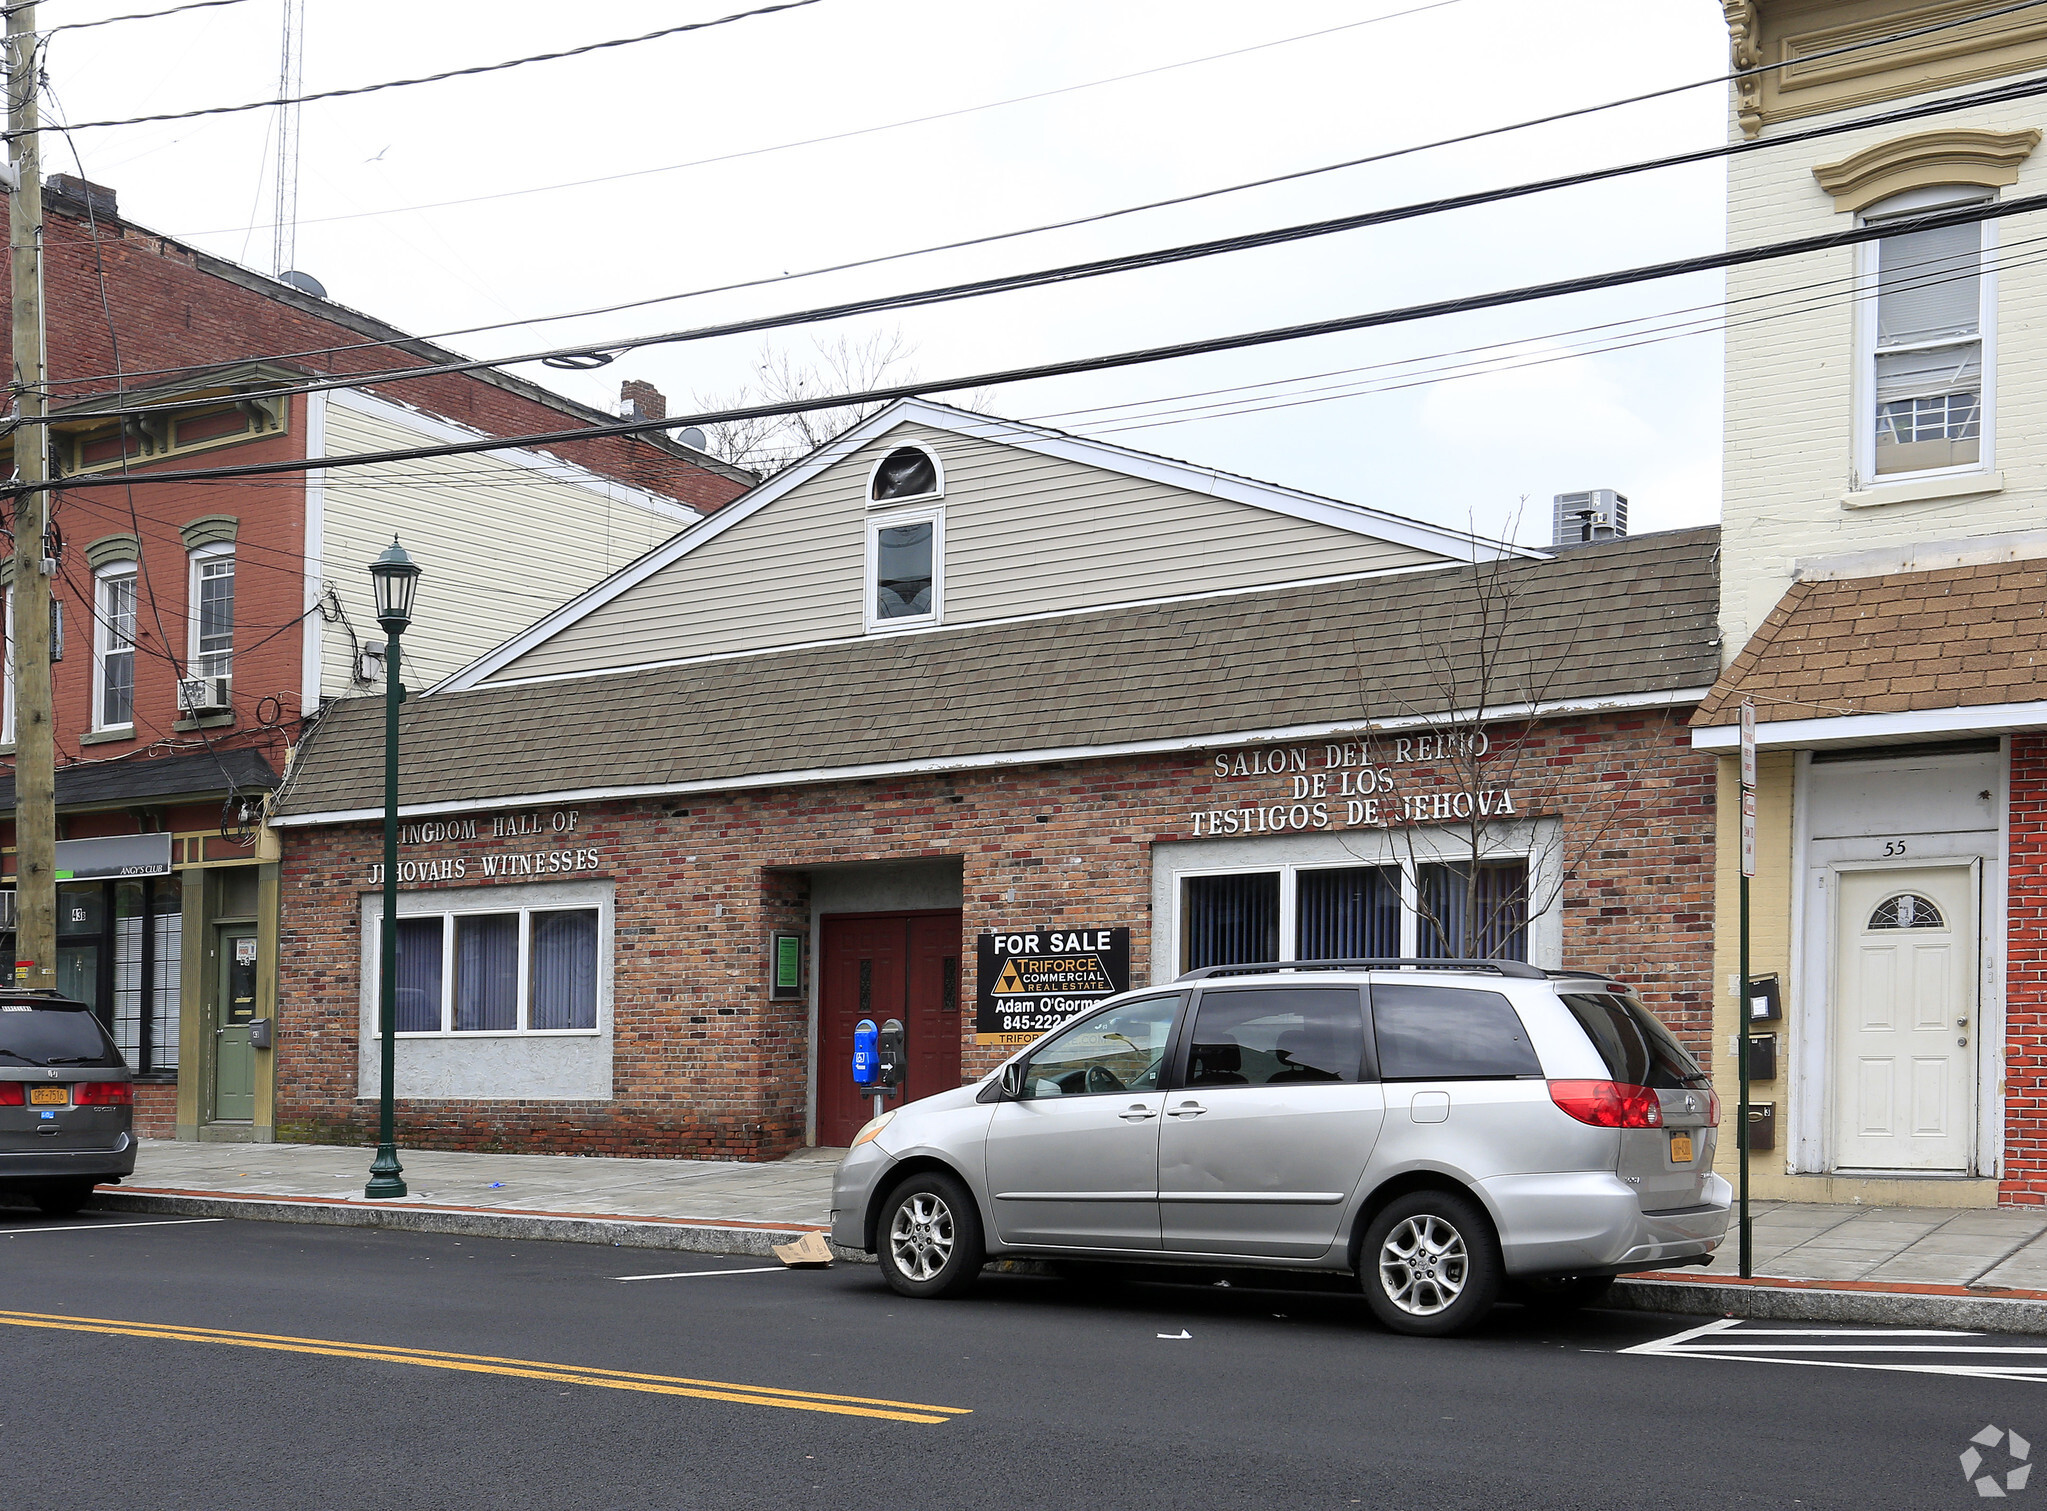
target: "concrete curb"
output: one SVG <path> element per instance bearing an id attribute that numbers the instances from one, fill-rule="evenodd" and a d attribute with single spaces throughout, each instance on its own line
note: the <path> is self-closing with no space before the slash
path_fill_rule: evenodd
<path id="1" fill-rule="evenodd" d="M 322 1202 L 317 1200 L 150 1193 L 101 1189 L 89 1203 L 93 1210 L 386 1229 L 509 1239 L 527 1239 L 753 1257 L 772 1257 L 772 1249 L 818 1229 L 804 1224 L 777 1227 L 654 1219 L 645 1220 L 393 1204 Z M 869 1259 L 834 1249 L 841 1259 Z"/>
<path id="2" fill-rule="evenodd" d="M 1709 1316 L 1731 1316 L 1760 1320 L 1880 1324 L 1958 1329 L 1994 1333 L 2047 1334 L 2047 1299 L 2006 1299 L 1948 1288 L 1907 1291 L 1820 1288 L 1809 1285 L 1622 1278 L 1600 1305 L 1613 1308 Z"/>

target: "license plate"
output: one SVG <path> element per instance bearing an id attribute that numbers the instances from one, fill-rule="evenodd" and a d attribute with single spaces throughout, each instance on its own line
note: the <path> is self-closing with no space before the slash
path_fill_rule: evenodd
<path id="1" fill-rule="evenodd" d="M 1694 1158 L 1694 1147 L 1692 1135 L 1688 1133 L 1674 1132 L 1670 1135 L 1670 1158 L 1674 1164 L 1690 1164 Z"/>
<path id="2" fill-rule="evenodd" d="M 69 1087 L 61 1085 L 46 1086 L 31 1086 L 28 1090 L 28 1101 L 30 1105 L 49 1105 L 60 1106 L 69 1105 Z"/>

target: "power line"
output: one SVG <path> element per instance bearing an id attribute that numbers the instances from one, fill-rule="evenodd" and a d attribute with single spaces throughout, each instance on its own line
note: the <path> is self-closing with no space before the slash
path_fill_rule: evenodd
<path id="1" fill-rule="evenodd" d="M 45 29 L 41 35 L 46 39 L 62 32 L 90 29 L 130 21 L 143 21 L 177 15 L 189 11 L 216 8 L 246 3 L 246 0 L 190 0 L 190 3 L 181 4 L 164 10 L 120 15 L 87 22 L 62 24 Z"/>
<path id="2" fill-rule="evenodd" d="M 818 4 L 823 0 L 781 0 L 772 4 L 702 22 L 685 23 L 634 36 L 591 43 L 557 51 L 439 72 L 434 74 L 240 104 L 73 124 L 74 131 L 190 119 L 347 97 L 501 71 L 530 64 L 560 60 L 720 26 Z"/>
<path id="3" fill-rule="evenodd" d="M 1708 79 L 1519 122 L 1322 166 L 1065 220 L 806 270 L 798 273 L 766 277 L 559 314 L 459 328 L 426 336 L 406 337 L 268 354 L 266 360 L 285 360 L 388 347 L 400 340 L 434 341 L 452 337 L 624 311 L 669 302 L 765 286 L 987 244 L 1084 225 L 1379 162 L 1609 110 L 1708 85 L 1725 83 L 1788 65 L 1777 62 Z M 1801 57 L 1801 62 L 1884 45 L 1957 26 L 1975 23 L 2047 4 L 2047 0 L 2022 0 L 2014 5 Z M 1914 113 L 1928 114 L 1954 110 L 2002 98 L 2000 91 L 2015 86 L 2000 86 L 1998 91 L 1911 107 L 1815 131 L 1814 135 L 1915 118 Z M 1751 149 L 1809 139 L 1808 133 L 1794 133 L 1716 148 L 1723 157 L 1736 148 Z M 110 374 L 99 373 L 52 380 L 52 386 L 68 386 L 102 380 Z M 474 366 L 492 366 L 545 358 L 546 353 L 535 357 L 497 358 Z M 181 368 L 138 371 L 128 377 L 165 376 L 190 370 Z M 1667 165 L 1659 161 L 1637 167 L 1634 171 L 1647 171 L 1651 167 Z M 508 191 L 514 195 L 540 190 Z M 437 208 L 441 205 L 428 205 L 411 208 Z M 444 204 L 468 203 L 473 201 L 449 201 Z M 332 220 L 356 217 L 327 217 Z M 257 360 L 247 356 L 236 360 Z M 371 215 L 391 212 L 364 212 Z"/>
<path id="4" fill-rule="evenodd" d="M 1504 134 L 1646 102 L 1703 87 L 1736 81 L 1795 64 L 1803 65 L 1834 56 L 1877 47 L 1991 19 L 2033 7 L 2047 0 L 2021 0 L 2013 5 L 1797 57 L 1593 105 L 1387 151 L 1329 165 L 1287 173 L 1077 219 L 925 250 L 934 251 L 1092 223 L 1099 221 L 1385 161 L 1453 145 L 1462 145 Z M 678 163 L 527 188 L 378 210 L 312 218 L 301 224 L 329 223 L 385 215 L 448 208 L 674 172 L 901 128 L 1138 77 L 1143 73 L 1124 75 L 957 110 Z M 244 227 L 231 227 L 185 233 L 189 235 L 230 234 Z M 1143 71 L 1147 74 L 1210 60 L 1205 58 Z M 1416 13 L 1405 11 L 1352 25 L 1365 25 Z M 1275 46 L 1299 38 L 1260 45 Z M 894 256 L 922 255 L 915 251 Z M 1213 56 L 1220 58 L 1237 55 L 1226 53 Z M 469 333 L 457 330 L 449 335 Z"/>
<path id="5" fill-rule="evenodd" d="M 213 481 L 553 445 L 662 431 L 681 427 L 880 403 L 897 399 L 1103 371 L 1388 326 L 1783 259 L 1923 231 L 1998 220 L 2047 208 L 2047 194 L 1953 207 L 1817 235 L 1470 296 L 1217 337 L 930 381 L 909 382 L 853 393 L 742 406 L 708 413 L 342 456 L 148 473 L 151 483 Z M 0 485 L 0 496 L 16 496 L 57 486 L 70 490 L 123 485 L 128 480 L 114 475 Z"/>
<path id="6" fill-rule="evenodd" d="M 1768 138 L 1725 143 L 1655 158 L 1344 216 L 1048 268 L 598 344 L 557 348 L 505 357 L 338 374 L 244 393 L 241 398 L 260 398 L 409 381 L 536 361 L 550 363 L 599 357 L 598 366 L 627 351 L 828 322 L 854 316 L 954 302 L 1247 251 L 1479 207 L 1637 174 L 1711 161 L 1917 119 L 2047 94 L 2047 77 L 2035 77 L 1949 99 L 1918 103 L 1850 121 L 1831 122 Z M 182 405 L 182 399 L 113 410 L 86 408 L 94 396 L 85 395 L 74 406 L 43 417 L 41 424 L 109 419 Z"/>
<path id="7" fill-rule="evenodd" d="M 1433 0 L 1426 4 L 1323 29 L 1125 73 L 915 117 L 671 164 L 450 200 L 301 220 L 300 224 L 318 224 L 451 207 L 658 175 L 851 139 L 1056 97 L 1240 56 L 1441 9 L 1463 0 Z M 191 235 L 231 234 L 244 228 L 232 227 L 185 233 Z M 1235 192 L 1228 188 L 1208 194 Z M 1331 169 L 1313 169 L 1309 173 L 1325 172 Z"/>

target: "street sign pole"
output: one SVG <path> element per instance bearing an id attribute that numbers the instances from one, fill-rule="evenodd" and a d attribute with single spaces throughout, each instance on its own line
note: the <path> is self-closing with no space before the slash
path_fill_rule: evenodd
<path id="1" fill-rule="evenodd" d="M 1741 705 L 1740 805 L 1741 811 L 1737 996 L 1739 1085 L 1736 1149 L 1739 1166 L 1739 1273 L 1743 1279 L 1752 1276 L 1753 1252 L 1750 1201 L 1750 1041 L 1751 1019 L 1750 980 L 1750 889 L 1756 863 L 1756 765 L 1754 705 L 1745 699 Z"/>

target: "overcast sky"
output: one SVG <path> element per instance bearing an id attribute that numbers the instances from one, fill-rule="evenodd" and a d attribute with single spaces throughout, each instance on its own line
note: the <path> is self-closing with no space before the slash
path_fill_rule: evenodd
<path id="1" fill-rule="evenodd" d="M 1715 0 L 1461 0 L 1387 20 L 1428 0 L 1289 0 L 1261 5 L 1126 0 L 824 0 L 808 8 L 571 60 L 303 107 L 296 262 L 341 302 L 423 334 L 670 294 L 1040 224 L 1384 151 L 1725 72 L 1725 32 Z M 1716 276 L 998 390 L 992 410 L 1438 522 L 1503 533 L 1528 495 L 1520 538 L 1543 541 L 1553 492 L 1608 485 L 1629 494 L 1637 533 L 1718 517 L 1721 349 L 1712 333 L 1572 356 L 1590 327 L 1712 303 Z M 1307 243 L 833 326 L 817 335 L 901 333 L 917 377 L 938 378 L 1312 320 L 1710 251 L 1723 245 L 1723 172 L 1712 164 Z M 993 246 L 579 320 L 447 338 L 480 357 L 665 330 L 1287 224 L 1715 143 L 1727 130 L 1721 85 L 1498 139 Z M 522 0 L 307 0 L 304 86 L 315 91 L 481 63 L 723 15 L 747 0 L 549 5 Z M 269 272 L 276 126 L 268 111 L 76 133 L 86 176 L 116 188 L 125 217 Z M 92 121 L 275 96 L 280 0 L 55 35 L 47 75 L 66 119 Z M 680 409 L 745 383 L 761 352 L 755 336 L 636 352 L 595 374 L 519 370 L 609 409 L 624 378 L 648 378 Z M 1174 397 L 1262 383 L 1251 412 L 1168 415 Z M 44 0 L 43 28 L 176 0 Z M 783 144 L 963 109 L 951 118 L 802 147 Z M 76 171 L 61 137 L 51 136 L 45 171 Z M 1452 379 L 1432 359 L 1479 348 Z M 776 341 L 807 356 L 809 334 L 790 331 Z"/>

